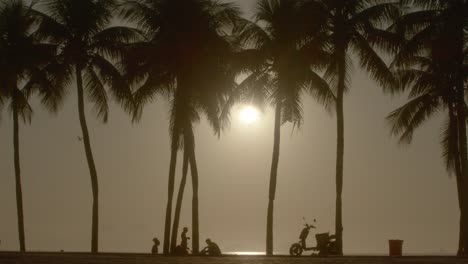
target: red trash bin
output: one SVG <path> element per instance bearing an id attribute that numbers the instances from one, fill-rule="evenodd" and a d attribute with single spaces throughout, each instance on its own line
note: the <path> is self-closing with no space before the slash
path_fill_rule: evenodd
<path id="1" fill-rule="evenodd" d="M 389 255 L 392 256 L 402 256 L 402 250 L 403 240 L 389 240 Z"/>

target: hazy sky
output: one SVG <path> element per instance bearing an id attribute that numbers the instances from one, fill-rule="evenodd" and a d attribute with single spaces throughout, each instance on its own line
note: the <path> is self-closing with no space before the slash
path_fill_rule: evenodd
<path id="1" fill-rule="evenodd" d="M 385 96 L 377 85 L 355 66 L 352 87 L 345 99 L 345 157 L 343 205 L 344 223 L 344 253 L 388 253 L 388 239 L 404 239 L 404 253 L 455 253 L 457 247 L 459 214 L 457 204 L 455 179 L 448 177 L 441 158 L 440 141 L 440 127 L 443 117 L 433 120 L 419 130 L 411 146 L 399 146 L 395 138 L 390 137 L 388 124 L 384 120 L 388 113 L 404 102 L 404 98 Z M 100 251 L 149 252 L 154 235 L 163 239 L 169 160 L 168 105 L 161 97 L 157 102 L 147 107 L 140 123 L 132 125 L 128 116 L 116 106 L 112 106 L 108 125 L 97 122 L 90 106 L 87 116 L 100 185 Z M 89 251 L 91 224 L 91 184 L 82 143 L 76 137 L 81 135 L 78 117 L 75 87 L 72 86 L 62 112 L 52 117 L 40 107 L 37 100 L 33 102 L 35 112 L 31 126 L 20 125 L 20 137 L 26 240 L 28 250 L 53 251 Z M 200 232 L 201 244 L 208 237 L 217 242 L 223 251 L 265 251 L 265 239 L 267 200 L 273 138 L 273 112 L 268 110 L 257 123 L 248 125 L 239 121 L 238 109 L 233 112 L 232 126 L 218 139 L 204 120 L 196 126 L 196 149 L 200 178 Z M 290 244 L 297 241 L 303 223 L 302 217 L 309 219 L 317 218 L 318 231 L 334 231 L 335 191 L 336 121 L 334 115 L 327 113 L 309 97 L 304 96 L 304 125 L 301 130 L 293 132 L 288 124 L 282 128 L 281 148 L 274 219 L 274 244 L 276 252 L 287 252 Z M 14 177 L 12 133 L 12 120 L 8 111 L 3 111 L 0 126 L 0 221 L 0 250 L 18 250 Z M 191 184 L 188 180 L 180 225 L 191 227 Z M 237 0 L 245 11 L 252 12 L 255 2 L 250 0 Z M 176 186 L 181 176 L 181 157 L 179 157 Z M 314 237 L 309 235 L 309 244 L 315 244 Z"/>

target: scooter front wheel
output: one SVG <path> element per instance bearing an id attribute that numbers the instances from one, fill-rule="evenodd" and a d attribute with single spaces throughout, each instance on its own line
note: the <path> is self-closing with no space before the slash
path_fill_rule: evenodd
<path id="1" fill-rule="evenodd" d="M 291 256 L 300 256 L 302 254 L 303 250 L 300 244 L 299 243 L 295 243 L 291 245 L 289 252 Z"/>

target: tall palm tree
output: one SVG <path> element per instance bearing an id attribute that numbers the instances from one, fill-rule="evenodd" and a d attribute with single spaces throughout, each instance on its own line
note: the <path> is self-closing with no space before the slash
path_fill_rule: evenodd
<path id="1" fill-rule="evenodd" d="M 272 160 L 268 200 L 266 240 L 266 255 L 273 255 L 273 218 L 280 149 L 280 143 L 281 125 L 289 122 L 300 128 L 303 117 L 301 101 L 301 96 L 304 91 L 311 93 L 318 101 L 328 107 L 333 104 L 334 96 L 327 83 L 315 72 L 313 67 L 319 68 L 324 66 L 329 55 L 324 51 L 322 42 L 326 17 L 316 11 L 316 4 L 309 1 L 275 0 L 260 0 L 257 5 L 255 16 L 255 22 L 244 20 L 238 23 L 235 30 L 239 43 L 247 48 L 238 54 L 239 67 L 250 74 L 239 87 L 238 95 L 246 100 L 263 104 L 265 98 L 275 110 L 274 135 Z"/>
<path id="2" fill-rule="evenodd" d="M 224 90 L 232 86 L 234 82 L 234 74 L 230 71 L 229 62 L 232 47 L 227 39 L 228 30 L 233 21 L 239 17 L 239 9 L 232 4 L 209 0 L 188 0 L 184 1 L 162 0 L 143 0 L 141 1 L 127 1 L 122 12 L 123 17 L 136 24 L 145 31 L 148 41 L 135 46 L 129 53 L 131 54 L 124 64 L 127 65 L 127 74 L 134 83 L 142 83 L 135 95 L 135 99 L 141 108 L 135 113 L 137 117 L 141 114 L 142 106 L 154 99 L 157 94 L 165 94 L 171 103 L 170 120 L 171 154 L 169 170 L 168 195 L 166 210 L 163 250 L 164 254 L 170 254 L 170 237 L 172 217 L 172 207 L 177 153 L 183 139 L 185 150 L 188 154 L 193 189 L 192 206 L 192 246 L 194 255 L 199 252 L 198 185 L 198 173 L 195 155 L 195 147 L 193 131 L 193 124 L 199 120 L 201 115 L 205 115 L 218 134 L 221 128 L 218 119 L 221 107 L 220 102 L 224 97 Z"/>
<path id="3" fill-rule="evenodd" d="M 382 29 L 387 23 L 398 17 L 400 12 L 398 4 L 391 0 L 374 1 L 362 0 L 317 0 L 316 2 L 321 4 L 322 12 L 329 14 L 329 38 L 327 42 L 332 55 L 325 75 L 335 92 L 336 98 L 337 130 L 336 186 L 336 199 L 335 232 L 339 254 L 343 254 L 343 234 L 342 205 L 344 150 L 344 109 L 343 104 L 345 92 L 349 89 L 352 60 L 349 54 L 354 53 L 359 60 L 361 68 L 368 72 L 372 78 L 378 82 L 384 88 L 394 86 L 395 82 L 391 72 L 384 61 L 376 51 L 375 47 L 392 50 L 396 48 L 395 38 L 385 30 Z"/>
<path id="4" fill-rule="evenodd" d="M 426 121 L 438 113 L 445 110 L 447 113 L 447 120 L 444 125 L 443 133 L 442 148 L 447 170 L 456 175 L 460 212 L 460 233 L 458 254 L 463 255 L 465 251 L 465 244 L 463 234 L 466 223 L 464 222 L 465 214 L 463 213 L 464 205 L 464 186 L 461 163 L 459 137 L 459 124 L 457 116 L 457 109 L 456 90 L 447 75 L 443 74 L 445 70 L 441 65 L 427 57 L 422 57 L 416 56 L 412 58 L 413 63 L 411 66 L 407 65 L 403 68 L 396 70 L 398 76 L 402 81 L 402 88 L 410 89 L 409 102 L 394 111 L 389 115 L 388 119 L 392 126 L 392 134 L 400 136 L 400 143 L 411 143 L 414 131 Z"/>
<path id="5" fill-rule="evenodd" d="M 448 120 L 444 133 L 443 147 L 448 171 L 456 174 L 460 213 L 460 226 L 458 255 L 468 255 L 468 184 L 466 146 L 466 119 L 465 84 L 467 80 L 465 72 L 468 57 L 466 52 L 465 33 L 468 26 L 465 16 L 468 9 L 468 2 L 463 0 L 447 1 L 427 1 L 423 2 L 403 0 L 401 5 L 412 5 L 412 11 L 402 16 L 394 26 L 395 30 L 407 38 L 395 59 L 394 65 L 403 84 L 402 88 L 411 88 L 410 97 L 411 101 L 393 113 L 390 117 L 394 125 L 394 133 L 400 133 L 407 138 L 412 135 L 412 131 L 439 109 L 448 109 Z"/>
<path id="6" fill-rule="evenodd" d="M 118 2 L 114 0 L 43 0 L 36 11 L 41 17 L 42 22 L 35 34 L 38 38 L 45 39 L 59 44 L 59 61 L 65 71 L 64 77 L 69 85 L 73 77 L 76 81 L 79 118 L 86 157 L 90 174 L 93 200 L 92 219 L 91 252 L 98 253 L 99 202 L 98 197 L 98 175 L 91 147 L 90 137 L 86 120 L 84 103 L 86 94 L 90 101 L 94 103 L 98 118 L 104 122 L 107 121 L 109 109 L 108 102 L 109 94 L 126 109 L 130 112 L 133 107 L 131 96 L 131 91 L 124 80 L 115 64 L 115 60 L 120 59 L 125 48 L 123 44 L 127 42 L 139 39 L 138 32 L 131 28 L 118 26 L 110 27 L 113 12 L 117 7 Z"/>
<path id="7" fill-rule="evenodd" d="M 51 111 L 56 111 L 59 95 L 59 91 L 54 88 L 53 78 L 51 78 L 49 70 L 53 69 L 52 64 L 56 49 L 54 45 L 40 43 L 33 38 L 33 30 L 38 24 L 38 18 L 31 9 L 31 6 L 27 6 L 25 2 L 21 0 L 9 0 L 0 2 L 0 85 L 1 95 L 10 101 L 10 108 L 13 118 L 13 133 L 14 161 L 16 192 L 17 208 L 17 215 L 20 249 L 21 252 L 26 251 L 23 204 L 20 163 L 19 128 L 20 119 L 25 123 L 31 121 L 32 109 L 28 101 L 31 94 L 35 91 L 39 91 L 42 96 L 42 103 Z"/>

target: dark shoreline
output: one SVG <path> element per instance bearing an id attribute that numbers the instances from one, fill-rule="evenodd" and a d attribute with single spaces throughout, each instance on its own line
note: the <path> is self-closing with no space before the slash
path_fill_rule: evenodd
<path id="1" fill-rule="evenodd" d="M 394 263 L 417 264 L 421 263 L 440 264 L 457 264 L 468 263 L 468 258 L 459 258 L 455 256 L 409 256 L 397 257 L 365 255 L 360 256 L 354 255 L 350 256 L 330 257 L 303 256 L 299 257 L 293 257 L 286 255 L 277 255 L 269 257 L 262 255 L 225 255 L 218 257 L 192 256 L 172 256 L 156 255 L 140 253 L 122 253 L 108 252 L 93 254 L 82 252 L 28 252 L 24 253 L 7 251 L 0 251 L 0 264 L 44 264 L 48 263 L 55 264 L 102 264 L 106 263 L 125 264 L 154 264 L 159 263 L 174 264 L 187 263 L 200 264 L 204 263 L 223 264 L 234 264 L 238 263 L 255 264 L 279 263 L 290 264 L 320 263 L 337 264 L 389 264 Z"/>
<path id="2" fill-rule="evenodd" d="M 101 252 L 93 254 L 89 252 L 69 251 L 60 252 L 58 251 L 29 251 L 25 252 L 13 251 L 0 251 L 0 257 L 8 255 L 15 256 L 24 256 L 28 255 L 33 256 L 48 256 L 46 255 L 55 256 L 65 255 L 86 256 L 110 256 L 133 257 L 208 257 L 206 256 L 199 256 L 195 255 L 179 256 L 168 255 L 158 254 L 142 253 L 122 252 Z M 420 257 L 429 258 L 447 258 L 468 259 L 468 257 L 458 257 L 454 255 L 423 254 L 413 254 L 405 255 L 401 257 L 391 257 L 387 255 L 383 254 L 353 254 L 341 256 L 333 256 L 325 257 L 311 256 L 310 254 L 306 254 L 299 257 L 294 257 L 287 254 L 276 254 L 272 256 L 268 256 L 261 254 L 242 254 L 228 253 L 217 257 L 279 257 L 283 258 L 287 257 L 294 258 L 305 258 L 303 257 L 311 258 L 309 257 L 316 258 L 422 258 Z"/>

